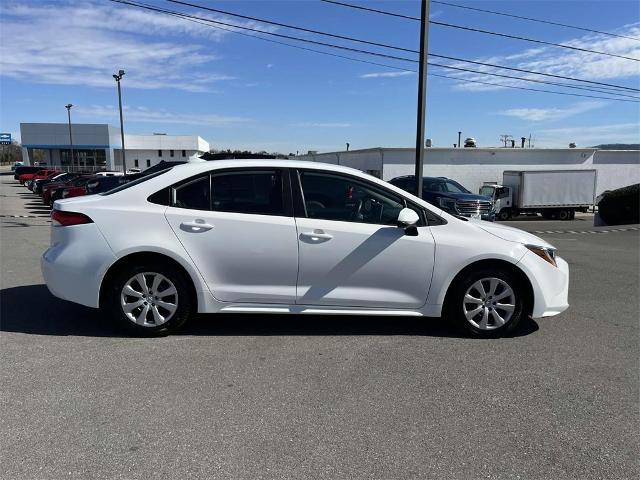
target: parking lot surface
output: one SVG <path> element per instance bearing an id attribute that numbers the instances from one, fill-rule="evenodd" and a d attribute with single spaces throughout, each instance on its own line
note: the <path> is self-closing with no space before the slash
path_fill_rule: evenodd
<path id="1" fill-rule="evenodd" d="M 290 479 L 313 478 L 564 479 L 637 478 L 639 438 L 638 316 L 639 305 L 639 232 L 594 230 L 590 216 L 570 222 L 518 220 L 509 223 L 530 231 L 554 231 L 542 236 L 556 246 L 571 267 L 570 310 L 556 317 L 530 321 L 512 338 L 481 340 L 462 337 L 442 319 L 297 316 L 202 315 L 180 334 L 163 338 L 144 339 L 124 337 L 93 310 L 56 299 L 45 289 L 38 262 L 49 241 L 48 209 L 10 176 L 0 176 L 0 366 L 1 477 L 9 479 L 266 478 Z"/>

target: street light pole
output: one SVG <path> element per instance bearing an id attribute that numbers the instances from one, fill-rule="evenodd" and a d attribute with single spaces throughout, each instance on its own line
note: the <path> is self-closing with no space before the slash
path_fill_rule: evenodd
<path id="1" fill-rule="evenodd" d="M 121 90 L 120 81 L 125 74 L 125 70 L 119 70 L 119 72 L 113 76 L 117 83 L 118 96 L 119 108 L 120 126 L 121 132 L 121 147 L 122 155 L 123 171 L 126 175 L 126 163 L 125 148 L 124 135 L 123 116 L 121 94 Z"/>
<path id="2" fill-rule="evenodd" d="M 429 12 L 430 0 L 421 0 L 421 26 L 420 49 L 418 92 L 417 124 L 416 141 L 416 155 L 415 166 L 416 188 L 416 195 L 420 198 L 422 197 L 423 175 L 424 152 L 425 132 L 425 119 L 427 84 L 426 78 L 427 72 L 428 40 Z"/>
<path id="3" fill-rule="evenodd" d="M 70 150 L 70 158 L 72 170 L 73 170 L 74 162 L 74 151 L 72 137 L 72 131 L 71 124 L 70 111 L 73 106 L 73 105 L 69 103 L 69 104 L 65 105 L 66 110 L 67 108 L 68 116 L 68 128 L 69 132 Z"/>

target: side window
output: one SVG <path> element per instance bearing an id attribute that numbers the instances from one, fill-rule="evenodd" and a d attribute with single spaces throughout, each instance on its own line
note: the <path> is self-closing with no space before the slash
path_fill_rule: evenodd
<path id="1" fill-rule="evenodd" d="M 210 177 L 205 175 L 173 188 L 173 201 L 172 203 L 174 207 L 199 210 L 210 210 Z"/>
<path id="2" fill-rule="evenodd" d="M 216 211 L 266 215 L 285 215 L 282 174 L 279 170 L 248 170 L 244 171 L 234 171 L 217 173 L 212 176 L 212 209 Z"/>
<path id="3" fill-rule="evenodd" d="M 301 185 L 307 217 L 321 219 L 387 225 L 395 225 L 399 212 L 403 209 L 405 204 L 403 199 L 366 182 L 344 176 L 330 174 L 319 172 L 311 172 L 307 171 L 300 174 Z"/>

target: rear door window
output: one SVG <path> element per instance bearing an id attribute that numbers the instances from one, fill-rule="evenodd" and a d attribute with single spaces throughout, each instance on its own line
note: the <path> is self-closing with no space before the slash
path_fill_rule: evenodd
<path id="1" fill-rule="evenodd" d="M 267 215 L 285 215 L 285 210 L 283 190 L 283 176 L 281 170 L 248 170 L 221 172 L 212 174 L 212 211 Z"/>

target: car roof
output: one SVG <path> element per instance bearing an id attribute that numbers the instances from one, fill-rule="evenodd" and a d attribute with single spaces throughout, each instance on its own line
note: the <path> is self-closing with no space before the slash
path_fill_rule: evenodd
<path id="1" fill-rule="evenodd" d="M 198 162 L 187 162 L 186 164 L 173 166 L 173 170 L 177 172 L 183 172 L 190 171 L 194 173 L 203 172 L 216 169 L 256 167 L 257 168 L 292 168 L 305 169 L 328 170 L 338 172 L 342 172 L 360 176 L 370 176 L 359 170 L 334 164 L 306 161 L 282 159 L 231 159 L 227 160 L 218 160 Z"/>

